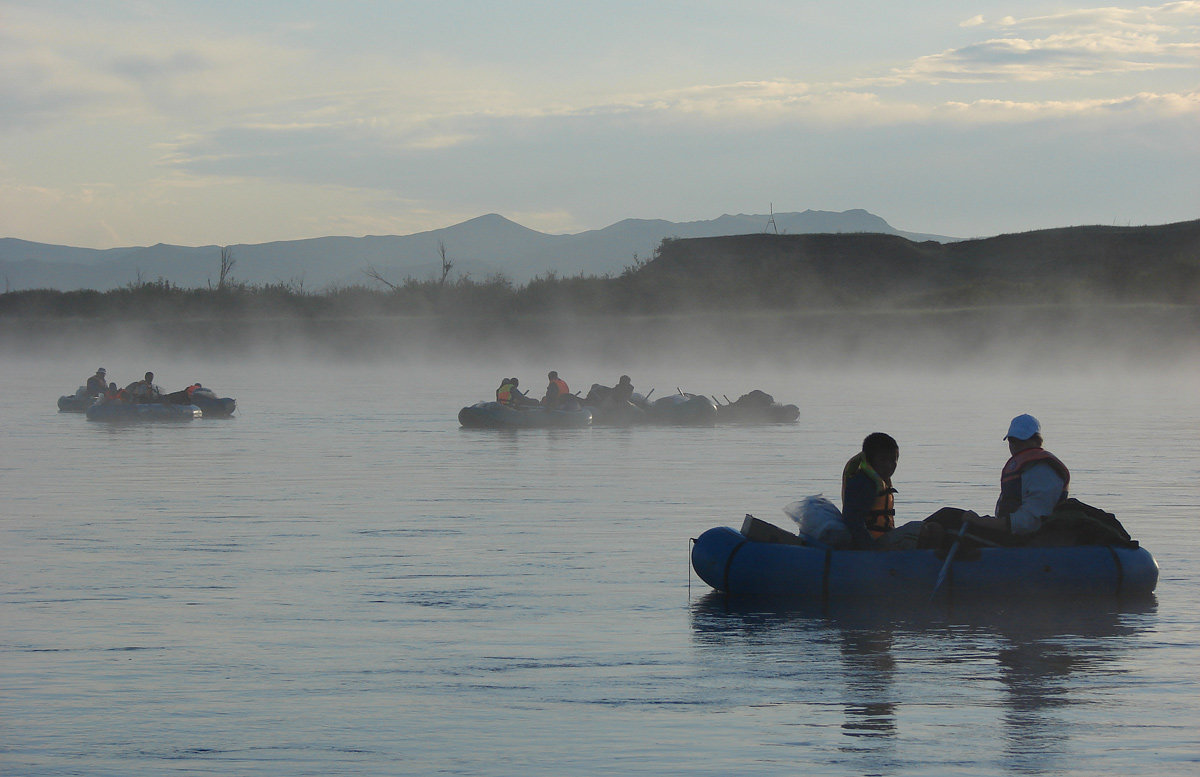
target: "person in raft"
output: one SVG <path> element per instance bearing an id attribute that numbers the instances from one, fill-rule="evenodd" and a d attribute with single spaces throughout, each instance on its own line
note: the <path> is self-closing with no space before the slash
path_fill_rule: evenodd
<path id="1" fill-rule="evenodd" d="M 526 394 L 519 390 L 519 380 L 515 377 L 503 379 L 496 393 L 496 401 L 503 405 L 517 409 L 526 406 L 539 404 L 537 400 L 529 398 Z"/>
<path id="2" fill-rule="evenodd" d="M 1011 455 L 1001 472 L 1000 493 L 993 516 L 981 516 L 971 511 L 964 511 L 962 516 L 978 533 L 995 536 L 999 534 L 1010 542 L 1026 538 L 1040 529 L 1045 518 L 1049 516 L 1057 505 L 1069 497 L 1070 470 L 1055 455 L 1044 449 L 1040 422 L 1033 415 L 1021 414 L 1012 419 L 1005 437 Z"/>
<path id="3" fill-rule="evenodd" d="M 994 544 L 1009 546 L 1024 544 L 1042 525 L 1058 504 L 1068 498 L 1070 474 L 1066 466 L 1055 456 L 1044 449 L 1040 422 L 1033 415 L 1021 414 L 1012 419 L 1005 437 L 1011 456 L 1001 471 L 1001 491 L 995 509 L 995 516 L 979 515 L 973 511 L 947 507 L 939 510 L 926 521 L 942 525 L 947 533 L 958 533 L 965 519 L 969 536 Z"/>
<path id="4" fill-rule="evenodd" d="M 548 382 L 546 393 L 541 404 L 550 409 L 561 409 L 570 395 L 569 386 L 561 379 L 556 371 L 550 371 L 547 376 Z"/>
<path id="5" fill-rule="evenodd" d="M 126 391 L 130 394 L 135 403 L 151 403 L 159 401 L 162 397 L 162 393 L 160 388 L 154 384 L 154 376 L 153 372 L 146 372 L 143 380 L 132 383 L 126 387 Z"/>
<path id="6" fill-rule="evenodd" d="M 913 521 L 895 528 L 895 509 L 894 496 L 897 492 L 891 479 L 898 466 L 899 450 L 898 443 L 888 434 L 877 432 L 868 435 L 863 441 L 862 449 L 845 464 L 842 476 L 842 519 L 851 535 L 853 549 L 895 550 L 916 548 L 925 527 L 924 521 Z"/>
<path id="7" fill-rule="evenodd" d="M 515 378 L 506 377 L 501 380 L 500 384 L 495 393 L 496 402 L 507 407 L 512 407 L 516 404 L 513 395 L 513 391 L 516 387 Z"/>
<path id="8" fill-rule="evenodd" d="M 99 397 L 105 394 L 107 389 L 106 368 L 99 367 L 95 374 L 87 379 L 85 389 L 88 395 L 94 397 Z"/>
<path id="9" fill-rule="evenodd" d="M 627 403 L 631 402 L 634 389 L 631 379 L 628 375 L 621 375 L 617 384 L 612 390 L 608 398 L 612 405 L 616 407 L 624 406 Z"/>

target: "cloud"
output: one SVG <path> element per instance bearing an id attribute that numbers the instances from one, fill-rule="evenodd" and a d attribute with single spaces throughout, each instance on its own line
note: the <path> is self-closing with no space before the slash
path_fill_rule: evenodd
<path id="1" fill-rule="evenodd" d="M 963 22 L 963 27 L 996 29 L 1010 34 L 919 58 L 908 66 L 894 71 L 897 82 L 1024 82 L 1176 69 L 1196 69 L 1200 55 L 1200 41 L 1196 40 L 1200 24 L 1200 2 L 1189 1 L 1129 9 L 1111 7 L 1073 10 L 1052 15 L 1017 19 L 1008 17 L 989 23 L 980 15 Z"/>
<path id="2" fill-rule="evenodd" d="M 1078 100 L 1019 101 L 995 99 L 984 99 L 968 102 L 951 101 L 944 104 L 936 111 L 941 115 L 975 123 L 994 123 L 998 124 L 1072 118 L 1125 118 L 1133 116 L 1145 120 L 1149 117 L 1173 118 L 1191 114 L 1200 118 L 1200 90 L 1187 93 L 1142 93 L 1118 98 Z"/>

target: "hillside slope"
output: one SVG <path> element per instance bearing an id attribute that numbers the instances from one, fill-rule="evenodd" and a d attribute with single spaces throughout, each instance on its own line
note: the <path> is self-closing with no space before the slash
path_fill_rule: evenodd
<path id="1" fill-rule="evenodd" d="M 645 265 L 634 284 L 643 303 L 658 309 L 707 303 L 733 309 L 756 305 L 773 308 L 818 307 L 949 307 L 978 305 L 1106 302 L 1200 304 L 1200 224 L 1200 220 L 1152 227 L 1073 227 L 949 243 L 917 242 L 883 234 L 753 235 L 665 241 L 655 259 Z"/>

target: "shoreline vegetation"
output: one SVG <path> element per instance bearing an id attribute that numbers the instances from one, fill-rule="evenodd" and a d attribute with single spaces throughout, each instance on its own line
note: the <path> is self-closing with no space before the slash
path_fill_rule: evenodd
<path id="1" fill-rule="evenodd" d="M 0 295 L 0 320 L 8 347 L 30 339 L 84 337 L 138 331 L 170 340 L 192 338 L 198 347 L 237 349 L 249 331 L 273 341 L 299 337 L 341 348 L 374 351 L 452 342 L 468 352 L 522 339 L 542 348 L 583 343 L 618 351 L 632 343 L 661 347 L 684 341 L 700 347 L 731 349 L 749 345 L 784 355 L 806 350 L 889 352 L 920 346 L 966 355 L 989 343 L 1013 344 L 1053 339 L 1080 345 L 1194 350 L 1200 340 L 1200 220 L 1153 227 L 1077 227 L 942 244 L 880 234 L 753 235 L 665 240 L 650 260 L 635 262 L 618 275 L 561 277 L 551 272 L 518 286 L 502 276 L 390 280 L 313 292 L 287 284 L 251 285 L 224 278 L 220 287 L 182 288 L 163 278 L 109 291 L 13 290 Z"/>

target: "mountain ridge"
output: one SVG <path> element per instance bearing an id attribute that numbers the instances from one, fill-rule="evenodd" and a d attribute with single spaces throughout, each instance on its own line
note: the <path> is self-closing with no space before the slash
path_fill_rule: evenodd
<path id="1" fill-rule="evenodd" d="M 230 277 L 237 281 L 260 284 L 281 284 L 313 290 L 370 283 L 368 270 L 398 282 L 410 277 L 437 277 L 442 271 L 440 249 L 444 246 L 455 276 L 464 274 L 477 279 L 500 275 L 520 283 L 550 272 L 560 276 L 617 274 L 638 259 L 650 258 L 664 239 L 763 233 L 773 224 L 781 234 L 880 232 L 918 240 L 953 241 L 957 238 L 895 230 L 886 220 L 860 208 L 841 212 L 808 210 L 794 213 L 756 214 L 723 214 L 715 219 L 684 222 L 629 218 L 598 229 L 560 235 L 539 232 L 492 212 L 443 228 L 404 235 L 334 236 L 231 245 L 235 264 Z M 95 249 L 38 243 L 17 238 L 0 238 L 0 268 L 7 290 L 42 288 L 65 290 L 94 289 L 103 291 L 139 282 L 161 279 L 182 287 L 214 286 L 219 269 L 220 245 L 186 246 L 163 244 Z"/>

